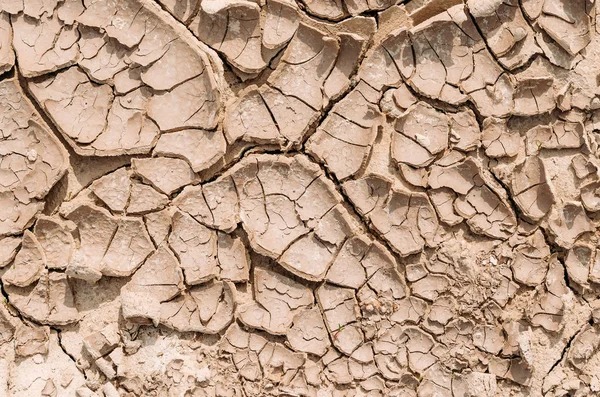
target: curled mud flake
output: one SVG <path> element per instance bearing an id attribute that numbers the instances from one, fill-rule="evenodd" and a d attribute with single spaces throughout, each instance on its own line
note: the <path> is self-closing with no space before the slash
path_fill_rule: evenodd
<path id="1" fill-rule="evenodd" d="M 581 244 L 576 244 L 569 250 L 565 260 L 565 266 L 569 279 L 584 287 L 588 286 L 588 280 L 590 269 L 592 269 L 594 261 L 595 253 L 593 248 L 587 245 Z"/>
<path id="2" fill-rule="evenodd" d="M 351 355 L 358 347 L 364 343 L 364 335 L 358 323 L 360 313 L 357 301 L 353 290 L 345 288 L 336 287 L 328 284 L 324 284 L 317 290 L 316 295 L 317 299 L 333 344 L 338 350 L 347 355 Z"/>
<path id="3" fill-rule="evenodd" d="M 600 182 L 591 182 L 581 187 L 581 201 L 584 206 L 586 210 L 594 212 L 600 210 Z"/>
<path id="4" fill-rule="evenodd" d="M 167 9 L 168 12 L 170 13 L 182 23 L 187 24 L 194 15 L 197 9 L 199 2 L 198 0 L 186 0 L 182 1 L 174 0 L 159 0 L 158 2 Z"/>
<path id="5" fill-rule="evenodd" d="M 531 286 L 538 286 L 544 281 L 548 268 L 548 259 L 550 255 L 550 249 L 546 243 L 542 232 L 538 230 L 523 243 L 514 248 L 514 257 L 511 263 L 511 267 L 513 271 L 513 276 L 516 281 L 523 284 Z"/>
<path id="6" fill-rule="evenodd" d="M 72 233 L 71 226 L 56 217 L 39 216 L 34 227 L 34 234 L 44 253 L 46 265 L 47 269 L 55 269 L 64 270 L 69 262 L 75 248 L 75 242 Z"/>
<path id="7" fill-rule="evenodd" d="M 475 18 L 475 22 L 485 38 L 489 48 L 503 66 L 510 69 L 515 69 L 527 63 L 532 56 L 541 52 L 536 43 L 534 32 L 522 14 L 518 1 L 512 0 L 505 2 L 495 0 L 479 2 L 473 1 L 469 2 L 468 6 L 471 13 Z"/>
<path id="8" fill-rule="evenodd" d="M 120 341 L 119 328 L 117 323 L 111 323 L 98 331 L 87 335 L 83 340 L 84 347 L 89 354 L 96 360 L 108 354 L 118 346 Z"/>
<path id="9" fill-rule="evenodd" d="M 213 281 L 199 286 L 194 286 L 182 295 L 172 300 L 160 304 L 161 315 L 160 320 L 161 324 L 182 332 L 197 332 L 209 334 L 215 334 L 225 329 L 232 321 L 236 306 L 235 297 L 235 286 L 228 282 Z"/>
<path id="10" fill-rule="evenodd" d="M 462 222 L 464 218 L 456 214 L 454 210 L 453 203 L 456 198 L 456 194 L 451 190 L 447 188 L 440 188 L 438 189 L 433 189 L 428 191 L 430 200 L 435 209 L 440 221 L 450 226 L 456 225 Z"/>
<path id="11" fill-rule="evenodd" d="M 80 37 L 76 28 L 62 25 L 56 14 L 44 15 L 39 20 L 20 14 L 11 16 L 11 22 L 13 30 L 13 44 L 18 62 L 19 69 L 24 76 L 29 78 L 43 75 L 74 64 L 79 56 L 79 47 L 77 42 Z"/>
<path id="12" fill-rule="evenodd" d="M 325 96 L 330 100 L 335 100 L 350 87 L 351 82 L 350 77 L 355 70 L 366 43 L 364 38 L 355 34 L 349 33 L 347 34 L 339 34 L 340 40 L 340 53 L 332 70 L 325 83 L 323 88 Z"/>
<path id="13" fill-rule="evenodd" d="M 488 185 L 473 187 L 465 197 L 459 197 L 455 202 L 454 207 L 458 214 L 467 219 L 467 224 L 474 233 L 481 234 L 494 238 L 505 239 L 509 237 L 516 231 L 517 225 L 516 217 L 506 198 L 498 193 L 506 193 L 497 187 L 493 189 Z"/>
<path id="14" fill-rule="evenodd" d="M 231 144 L 240 139 L 247 141 L 255 141 L 261 143 L 283 143 L 279 130 L 278 125 L 262 96 L 260 91 L 254 86 L 251 86 L 240 92 L 238 100 L 229 107 L 225 117 L 224 130 L 227 141 Z"/>
<path id="15" fill-rule="evenodd" d="M 61 132 L 76 145 L 82 145 L 92 143 L 104 130 L 107 124 L 107 118 L 113 98 L 112 89 L 106 85 L 96 85 L 90 82 L 86 75 L 76 67 L 72 67 L 52 76 L 46 77 L 42 80 L 29 83 L 29 87 L 36 100 L 44 108 Z"/>
<path id="16" fill-rule="evenodd" d="M 577 178 L 582 179 L 586 178 L 589 175 L 598 172 L 598 167 L 591 159 L 587 157 L 582 154 L 577 154 L 572 158 L 571 162 L 571 166 L 575 172 Z"/>
<path id="17" fill-rule="evenodd" d="M 261 35 L 260 6 L 253 2 L 242 0 L 221 1 L 209 0 L 201 3 L 199 11 L 196 17 L 190 24 L 192 30 L 199 39 L 223 54 L 230 64 L 244 73 L 249 74 L 259 73 L 266 68 L 271 56 L 265 56 L 261 44 Z"/>
<path id="18" fill-rule="evenodd" d="M 481 132 L 474 113 L 470 109 L 453 114 L 448 114 L 450 125 L 450 143 L 452 148 L 466 152 L 474 150 L 481 145 Z"/>
<path id="19" fill-rule="evenodd" d="M 26 230 L 23 236 L 20 250 L 16 255 L 13 264 L 2 276 L 2 283 L 11 284 L 20 287 L 26 287 L 38 280 L 42 272 L 46 266 L 46 258 L 42 248 L 34 234 Z"/>
<path id="20" fill-rule="evenodd" d="M 178 257 L 185 275 L 186 284 L 191 285 L 203 283 L 219 275 L 219 271 L 217 256 L 217 233 L 214 231 L 199 223 L 190 216 L 184 213 L 177 211 L 172 218 L 172 229 L 168 241 L 170 246 Z"/>
<path id="21" fill-rule="evenodd" d="M 352 237 L 345 242 L 328 271 L 326 278 L 328 282 L 344 287 L 358 289 L 367 281 L 365 270 L 361 262 L 364 257 L 370 248 L 371 242 L 363 237 Z"/>
<path id="22" fill-rule="evenodd" d="M 301 309 L 294 317 L 292 326 L 287 332 L 287 338 L 292 348 L 297 351 L 313 354 L 319 356 L 323 356 L 331 345 L 328 333 L 326 328 L 319 308 L 316 306 L 310 309 Z"/>
<path id="23" fill-rule="evenodd" d="M 548 230 L 555 239 L 557 244 L 564 248 L 571 248 L 580 235 L 585 233 L 594 231 L 595 229 L 593 222 L 588 217 L 582 205 L 578 202 L 566 202 L 561 208 L 555 209 L 551 212 L 550 218 L 548 222 Z"/>
<path id="24" fill-rule="evenodd" d="M 410 289 L 415 296 L 428 300 L 432 301 L 438 298 L 439 295 L 446 291 L 449 287 L 451 283 L 449 278 L 442 275 L 431 274 L 423 278 L 410 285 Z"/>
<path id="25" fill-rule="evenodd" d="M 77 278 L 92 282 L 98 281 L 102 276 L 102 260 L 109 247 L 118 227 L 118 223 L 106 210 L 82 204 L 66 215 L 66 218 L 74 222 L 77 227 L 78 236 L 77 247 L 71 258 L 66 268 L 66 272 L 70 277 Z"/>
<path id="26" fill-rule="evenodd" d="M 155 158 L 141 159 L 132 159 L 132 166 L 133 172 L 147 181 L 158 190 L 164 194 L 169 195 L 184 186 L 192 183 L 196 180 L 194 173 L 186 161 L 179 159 L 160 157 Z"/>
<path id="27" fill-rule="evenodd" d="M 303 0 L 302 2 L 306 8 L 309 13 L 318 17 L 333 21 L 337 21 L 347 16 L 342 0 Z"/>
<path id="28" fill-rule="evenodd" d="M 337 38 L 331 37 L 320 31 L 301 23 L 298 29 L 283 55 L 279 66 L 270 76 L 268 81 L 271 86 L 287 96 L 295 97 L 317 111 L 324 106 L 322 87 L 331 70 L 334 66 L 340 47 Z"/>
<path id="29" fill-rule="evenodd" d="M 194 172 L 199 172 L 209 168 L 219 162 L 225 153 L 226 147 L 226 143 L 222 131 L 190 130 L 184 130 L 166 134 L 162 134 L 159 139 L 153 152 L 154 155 L 163 156 L 176 157 L 184 159 L 189 163 Z"/>
<path id="30" fill-rule="evenodd" d="M 3 12 L 0 16 L 0 32 L 3 32 L 0 38 L 0 75 L 10 70 L 14 66 L 15 60 L 15 54 L 13 49 L 11 40 L 13 35 L 12 31 L 12 27 L 10 21 L 10 16 Z"/>
<path id="31" fill-rule="evenodd" d="M 520 135 L 517 131 L 510 131 L 507 127 L 507 119 L 486 118 L 483 124 L 482 143 L 487 155 L 493 158 L 508 157 L 512 157 L 517 155 L 522 144 L 522 139 Z"/>
<path id="32" fill-rule="evenodd" d="M 91 186 L 92 192 L 109 207 L 110 210 L 114 212 L 123 212 L 129 200 L 131 191 L 131 182 L 129 174 L 126 168 L 121 168 L 116 171 L 102 177 L 94 181 Z"/>
<path id="33" fill-rule="evenodd" d="M 537 21 L 540 27 L 567 52 L 571 55 L 576 55 L 590 43 L 591 37 L 590 18 L 585 0 L 568 1 L 564 0 L 546 0 L 542 8 L 542 12 Z"/>
<path id="34" fill-rule="evenodd" d="M 432 247 L 436 245 L 435 236 L 439 225 L 435 211 L 426 194 L 397 191 L 392 189 L 387 199 L 381 206 L 374 209 L 369 218 L 373 225 L 401 256 L 405 256 L 419 252 L 426 246 Z"/>
<path id="35" fill-rule="evenodd" d="M 159 324 L 161 311 L 160 304 L 176 297 L 184 287 L 183 276 L 177 260 L 168 248 L 161 246 L 151 255 L 134 274 L 131 279 L 121 290 L 121 305 L 124 318 L 135 323 L 148 323 L 152 321 L 155 326 Z"/>
<path id="36" fill-rule="evenodd" d="M 447 149 L 450 130 L 448 117 L 443 113 L 436 110 L 429 105 L 419 101 L 414 107 L 410 108 L 402 117 L 398 119 L 395 125 L 395 129 L 398 133 L 393 135 L 392 149 L 392 155 L 393 159 L 400 163 L 404 163 L 416 167 L 422 167 L 427 165 L 433 160 L 435 155 Z"/>
<path id="37" fill-rule="evenodd" d="M 504 337 L 502 329 L 495 326 L 485 325 L 487 326 L 479 326 L 475 328 L 473 336 L 473 344 L 477 347 L 489 353 L 496 355 L 500 352 L 504 344 Z"/>
<path id="38" fill-rule="evenodd" d="M 495 357 L 491 357 L 489 365 L 489 371 L 497 377 L 503 379 L 507 379 L 523 386 L 529 386 L 531 382 L 532 371 L 527 364 L 522 358 L 516 358 L 506 359 Z"/>
<path id="39" fill-rule="evenodd" d="M 430 187 L 435 189 L 448 188 L 460 195 L 467 195 L 472 189 L 483 185 L 484 183 L 480 175 L 481 166 L 473 158 L 469 157 L 463 161 L 451 165 L 446 167 L 435 164 L 430 167 L 429 182 Z"/>
<path id="40" fill-rule="evenodd" d="M 313 304 L 314 300 L 310 289 L 295 281 L 281 274 L 262 268 L 254 268 L 253 284 L 256 301 L 238 307 L 238 317 L 245 325 L 255 328 L 263 329 L 272 334 L 283 335 L 291 325 L 296 312 Z"/>
<path id="41" fill-rule="evenodd" d="M 313 234 L 309 234 L 304 236 L 292 243 L 279 259 L 279 263 L 285 268 L 296 275 L 312 281 L 321 281 L 335 257 L 336 249 L 325 242 L 321 241 L 318 237 Z"/>
<path id="42" fill-rule="evenodd" d="M 575 336 L 567 353 L 567 360 L 577 369 L 582 370 L 588 363 L 590 359 L 597 351 L 600 346 L 600 333 L 597 326 L 586 324 L 582 330 Z"/>
<path id="43" fill-rule="evenodd" d="M 408 33 L 406 29 L 399 29 L 389 34 L 381 45 L 377 46 L 371 53 L 369 53 L 359 68 L 358 77 L 375 90 L 380 91 L 385 87 L 398 86 L 402 81 L 402 77 L 400 73 L 401 70 L 406 78 L 410 76 L 414 69 L 414 62 L 412 49 L 408 37 Z M 392 51 L 388 50 L 390 47 Z"/>
<path id="44" fill-rule="evenodd" d="M 84 70 L 93 81 L 100 83 L 112 83 L 116 74 L 128 68 L 128 57 L 131 52 L 121 45 L 115 40 L 104 41 L 101 35 L 94 33 L 99 36 L 94 37 L 101 43 L 101 46 L 88 54 L 88 47 L 94 46 L 85 40 L 84 34 L 79 42 L 80 48 L 83 58 L 78 61 L 79 66 Z"/>
<path id="45" fill-rule="evenodd" d="M 21 245 L 22 238 L 16 237 L 4 237 L 0 239 L 0 268 L 4 267 L 11 263 L 15 257 Z"/>
<path id="46" fill-rule="evenodd" d="M 20 89 L 16 79 L 7 79 L 0 84 L 0 158 L 2 165 L 0 172 L 0 236 L 20 233 L 32 223 L 34 217 L 44 206 L 43 199 L 64 174 L 67 168 L 67 153 L 59 142 L 48 129 Z"/>
<path id="47" fill-rule="evenodd" d="M 169 200 L 167 196 L 159 192 L 152 187 L 136 181 L 134 181 L 131 186 L 131 192 L 128 204 L 127 205 L 127 214 L 142 214 L 160 210 L 168 204 Z"/>
<path id="48" fill-rule="evenodd" d="M 426 302 L 414 296 L 409 296 L 397 302 L 397 308 L 390 317 L 391 321 L 398 324 L 405 324 L 407 323 L 418 324 L 425 315 L 427 311 L 428 306 Z"/>
<path id="49" fill-rule="evenodd" d="M 262 42 L 263 46 L 269 49 L 276 49 L 280 48 L 287 43 L 291 39 L 298 28 L 300 19 L 300 15 L 298 7 L 295 2 L 288 0 L 269 0 L 266 6 L 266 17 L 262 34 Z"/>
<path id="50" fill-rule="evenodd" d="M 518 81 L 514 94 L 514 109 L 513 114 L 519 116 L 531 116 L 548 112 L 554 109 L 556 105 L 553 86 L 555 80 L 551 77 L 545 77 L 541 77 L 525 78 Z"/>
<path id="51" fill-rule="evenodd" d="M 101 264 L 102 274 L 113 277 L 126 277 L 131 275 L 144 261 L 151 253 L 154 248 L 143 222 L 140 218 L 135 218 L 129 219 L 125 218 L 119 220 L 118 227 L 102 260 Z"/>
<path id="52" fill-rule="evenodd" d="M 32 320 L 42 324 L 53 325 L 64 325 L 77 322 L 80 317 L 74 303 L 72 292 L 66 274 L 57 272 L 50 272 L 43 270 L 37 283 L 24 288 L 20 288 L 12 285 L 5 285 L 5 289 L 12 305 L 24 316 Z"/>
<path id="53" fill-rule="evenodd" d="M 514 200 L 526 218 L 537 221 L 543 218 L 551 209 L 555 201 L 554 195 L 547 178 L 544 164 L 540 158 L 536 156 L 531 156 L 526 158 L 524 162 L 515 168 L 511 185 Z"/>
<path id="54" fill-rule="evenodd" d="M 170 231 L 171 225 L 171 216 L 168 209 L 165 209 L 160 211 L 144 215 L 143 218 L 148 232 L 152 240 L 157 247 L 161 245 L 166 239 Z"/>
<path id="55" fill-rule="evenodd" d="M 528 156 L 536 154 L 542 149 L 561 149 L 578 148 L 582 146 L 584 142 L 584 128 L 583 124 L 576 122 L 560 121 L 560 120 L 550 125 L 542 126 L 538 126 L 531 129 L 526 133 L 527 151 Z"/>
<path id="56" fill-rule="evenodd" d="M 540 326 L 549 331 L 556 332 L 560 330 L 564 312 L 564 302 L 560 297 L 548 292 L 543 292 L 536 295 L 535 303 L 528 309 L 531 324 L 534 326 Z"/>
<path id="57" fill-rule="evenodd" d="M 173 87 L 198 76 L 204 73 L 209 73 L 204 67 L 204 59 L 201 54 L 193 49 L 181 40 L 175 40 L 170 42 L 166 51 L 161 57 L 148 68 L 142 71 L 140 75 L 142 81 L 147 85 L 156 91 L 165 91 L 173 89 Z"/>
<path id="58" fill-rule="evenodd" d="M 380 122 L 380 114 L 376 107 L 367 101 L 355 90 L 349 94 L 333 107 L 332 111 L 307 142 L 307 151 L 325 163 L 330 171 L 340 180 L 344 180 L 359 173 L 365 166 L 377 134 L 377 129 Z M 347 111 L 352 108 L 352 112 Z"/>
<path id="59" fill-rule="evenodd" d="M 219 232 L 218 235 L 217 245 L 218 253 L 218 263 L 220 270 L 220 278 L 234 282 L 240 282 L 249 281 L 249 271 L 250 259 L 246 247 L 240 238 Z"/>

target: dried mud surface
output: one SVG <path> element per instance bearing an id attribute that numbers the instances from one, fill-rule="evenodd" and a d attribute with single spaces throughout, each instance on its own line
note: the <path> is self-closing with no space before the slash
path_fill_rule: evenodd
<path id="1" fill-rule="evenodd" d="M 600 28 L 595 0 L 0 0 L 0 337 L 0 396 L 111 397 L 121 396 L 226 397 L 241 396 L 384 397 L 600 396 Z"/>

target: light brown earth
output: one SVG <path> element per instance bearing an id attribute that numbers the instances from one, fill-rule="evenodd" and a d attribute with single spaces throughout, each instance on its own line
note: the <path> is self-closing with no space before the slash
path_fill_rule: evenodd
<path id="1" fill-rule="evenodd" d="M 0 397 L 159 397 L 307 396 L 314 397 L 411 397 L 600 396 L 600 11 L 592 0 L 0 0 L 0 329 Z"/>

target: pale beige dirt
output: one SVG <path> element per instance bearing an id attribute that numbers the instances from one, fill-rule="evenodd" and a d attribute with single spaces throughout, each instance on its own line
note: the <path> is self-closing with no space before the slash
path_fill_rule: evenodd
<path id="1" fill-rule="evenodd" d="M 595 0 L 0 0 L 0 321 L 0 397 L 231 397 L 235 396 L 410 397 L 600 396 L 600 31 Z"/>

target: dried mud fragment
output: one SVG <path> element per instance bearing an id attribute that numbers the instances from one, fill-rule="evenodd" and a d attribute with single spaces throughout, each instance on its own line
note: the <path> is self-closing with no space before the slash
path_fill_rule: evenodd
<path id="1" fill-rule="evenodd" d="M 65 172 L 67 167 L 67 154 L 60 143 L 48 129 L 20 89 L 17 80 L 13 78 L 5 80 L 0 83 L 0 146 L 0 157 L 3 165 L 0 174 L 1 185 L 0 192 L 0 236 L 20 233 L 32 223 L 34 217 L 44 206 L 44 198 Z"/>
<path id="2" fill-rule="evenodd" d="M 114 212 L 123 212 L 129 201 L 131 190 L 131 182 L 129 174 L 126 168 L 121 168 L 94 181 L 91 186 L 92 192 L 109 207 L 110 210 Z"/>
<path id="3" fill-rule="evenodd" d="M 239 306 L 237 314 L 239 319 L 246 325 L 253 328 L 263 329 L 272 334 L 279 335 L 284 335 L 292 324 L 294 316 L 298 311 L 313 304 L 314 300 L 311 290 L 298 282 L 273 271 L 258 267 L 254 269 L 253 284 L 255 301 Z"/>
<path id="4" fill-rule="evenodd" d="M 473 344 L 480 349 L 491 354 L 496 355 L 500 352 L 504 344 L 504 335 L 502 329 L 495 326 L 486 325 L 484 326 L 479 326 L 475 328 L 473 336 Z"/>
<path id="5" fill-rule="evenodd" d="M 538 286 L 544 281 L 548 267 L 548 259 L 550 255 L 550 249 L 546 243 L 542 232 L 538 230 L 523 243 L 516 246 L 513 251 L 514 257 L 511 263 L 511 267 L 513 271 L 513 276 L 516 282 L 531 286 Z"/>
<path id="6" fill-rule="evenodd" d="M 131 279 L 121 290 L 121 301 L 123 317 L 130 321 L 138 323 L 147 323 L 151 320 L 157 327 L 161 317 L 161 303 L 169 301 L 178 295 L 184 288 L 182 271 L 176 258 L 168 248 L 161 246 L 154 252 L 134 274 Z"/>
<path id="7" fill-rule="evenodd" d="M 219 270 L 217 258 L 217 233 L 196 221 L 190 216 L 178 211 L 172 215 L 172 229 L 168 239 L 169 245 L 178 257 L 185 276 L 186 284 L 193 285 L 205 282 L 219 275 Z"/>
<path id="8" fill-rule="evenodd" d="M 347 16 L 342 0 L 303 0 L 302 2 L 306 8 L 309 13 L 323 19 L 334 21 L 338 21 Z"/>
<path id="9" fill-rule="evenodd" d="M 450 226 L 456 225 L 462 222 L 464 218 L 456 214 L 454 210 L 453 204 L 457 194 L 448 188 L 440 188 L 438 189 L 433 189 L 428 191 L 429 197 L 435 209 L 440 221 Z"/>
<path id="10" fill-rule="evenodd" d="M 360 213 L 368 218 L 375 228 L 392 246 L 400 255 L 405 256 L 419 252 L 427 245 L 431 247 L 436 245 L 435 240 L 435 234 L 438 227 L 438 221 L 433 207 L 426 194 L 405 192 L 393 189 L 385 179 L 375 175 L 370 175 L 358 180 L 346 182 L 343 186 L 350 199 L 358 208 Z M 373 196 L 371 192 L 379 190 L 381 196 Z M 376 201 L 370 203 L 371 199 Z"/>
<path id="11" fill-rule="evenodd" d="M 161 210 L 163 208 L 169 203 L 169 198 L 152 187 L 135 181 L 131 185 L 131 192 L 128 204 L 127 205 L 127 213 L 132 214 L 141 214 L 149 212 Z"/>
<path id="12" fill-rule="evenodd" d="M 550 259 L 550 263 L 545 282 L 545 289 L 536 294 L 534 305 L 528 309 L 531 324 L 535 326 L 540 326 L 549 331 L 559 331 L 562 325 L 565 304 L 563 296 L 567 295 L 570 291 L 565 282 L 564 269 L 563 265 L 558 260 L 555 253 Z"/>
<path id="13" fill-rule="evenodd" d="M 557 244 L 564 248 L 571 248 L 579 236 L 585 233 L 594 231 L 595 229 L 593 222 L 588 217 L 581 203 L 577 202 L 566 202 L 561 208 L 553 209 L 548 222 L 548 230 L 555 239 Z"/>
<path id="14" fill-rule="evenodd" d="M 593 247 L 583 244 L 576 244 L 569 250 L 565 260 L 565 266 L 569 279 L 584 287 L 588 286 L 588 279 L 590 271 L 593 266 L 595 253 Z"/>
<path id="15" fill-rule="evenodd" d="M 359 318 L 360 313 L 353 289 L 341 288 L 327 284 L 323 284 L 316 292 L 317 301 L 324 317 L 325 323 L 330 334 L 333 344 L 338 350 L 347 355 L 351 355 L 358 347 L 364 343 L 364 336 L 360 326 L 357 322 Z"/>
<path id="16" fill-rule="evenodd" d="M 197 332 L 211 334 L 215 334 L 225 329 L 232 322 L 236 306 L 235 297 L 235 286 L 228 282 L 212 281 L 202 285 L 193 287 L 177 298 L 161 304 L 161 324 L 182 332 Z"/>
<path id="17" fill-rule="evenodd" d="M 426 166 L 434 160 L 435 155 L 447 149 L 450 130 L 448 117 L 443 113 L 436 110 L 429 105 L 423 102 L 419 102 L 413 107 L 409 108 L 405 114 L 396 121 L 395 130 L 399 133 L 393 135 L 391 152 L 393 159 L 399 163 L 403 163 L 415 167 L 421 167 Z"/>
<path id="18" fill-rule="evenodd" d="M 507 125 L 507 119 L 486 118 L 483 124 L 482 143 L 488 156 L 493 158 L 512 157 L 517 155 L 522 144 L 522 140 L 518 132 L 508 130 Z"/>
<path id="19" fill-rule="evenodd" d="M 319 308 L 316 306 L 310 309 L 302 309 L 294 316 L 293 323 L 286 335 L 291 347 L 297 351 L 314 354 L 318 356 L 323 356 L 331 345 L 328 333 L 326 328 Z"/>
<path id="20" fill-rule="evenodd" d="M 554 81 L 553 77 L 543 76 L 538 77 L 524 78 L 518 79 L 514 94 L 514 109 L 513 114 L 520 116 L 531 116 L 548 112 L 554 109 L 556 105 L 554 97 L 554 91 L 553 87 Z"/>
<path id="21" fill-rule="evenodd" d="M 586 210 L 594 212 L 600 210 L 600 182 L 591 182 L 581 187 L 581 201 Z"/>
<path id="22" fill-rule="evenodd" d="M 132 159 L 132 169 L 135 174 L 147 181 L 159 191 L 164 194 L 169 195 L 184 186 L 195 182 L 195 176 L 188 163 L 183 160 L 163 157 L 143 159 Z"/>
<path id="23" fill-rule="evenodd" d="M 579 148 L 583 143 L 584 126 L 580 123 L 574 122 L 569 122 L 559 120 L 552 124 L 547 126 L 538 126 L 531 129 L 526 133 L 527 151 L 527 155 L 535 155 L 542 149 L 560 149 Z"/>
<path id="24" fill-rule="evenodd" d="M 77 60 L 79 53 L 79 46 L 77 42 L 80 35 L 74 27 L 62 25 L 56 14 L 51 13 L 41 16 L 38 20 L 22 14 L 11 16 L 11 22 L 13 29 L 13 44 L 16 54 L 20 71 L 24 76 L 29 78 L 43 75 L 74 64 Z"/>
<path id="25" fill-rule="evenodd" d="M 600 346 L 600 335 L 597 326 L 586 324 L 580 332 L 575 336 L 567 353 L 567 360 L 577 369 L 582 370 L 588 363 L 591 358 L 596 352 Z"/>
<path id="26" fill-rule="evenodd" d="M 339 286 L 357 289 L 361 287 L 367 280 L 367 276 L 364 268 L 361 262 L 368 251 L 371 243 L 363 237 L 352 237 L 345 242 L 328 271 L 326 278 L 328 282 Z"/>
<path id="27" fill-rule="evenodd" d="M 381 115 L 375 104 L 369 102 L 356 88 L 334 106 L 325 120 L 307 142 L 307 151 L 325 163 L 327 167 L 340 181 L 354 176 L 363 169 L 371 152 L 372 146 L 377 134 L 377 129 L 382 120 Z"/>
<path id="28" fill-rule="evenodd" d="M 512 0 L 506 2 L 473 1 L 468 3 L 469 10 L 475 18 L 475 22 L 484 36 L 489 48 L 503 66 L 510 69 L 514 69 L 524 65 L 534 55 L 541 52 L 535 41 L 534 31 L 524 18 L 518 1 Z"/>
<path id="29" fill-rule="evenodd" d="M 253 2 L 241 0 L 221 2 L 213 0 L 201 2 L 198 14 L 190 25 L 195 35 L 202 41 L 206 43 L 216 50 L 222 53 L 230 64 L 244 73 L 250 74 L 259 73 L 266 67 L 270 57 L 263 57 L 261 35 L 260 6 Z"/>
<path id="30" fill-rule="evenodd" d="M 221 131 L 191 130 L 183 130 L 161 135 L 158 140 L 153 152 L 154 155 L 167 157 L 171 156 L 181 158 L 187 161 L 195 173 L 209 168 L 217 163 L 224 156 L 226 148 L 226 142 Z"/>
<path id="31" fill-rule="evenodd" d="M 0 239 L 0 268 L 4 267 L 11 263 L 15 257 L 21 245 L 22 238 L 18 237 L 4 237 Z"/>
<path id="32" fill-rule="evenodd" d="M 531 382 L 531 370 L 523 359 L 519 358 L 505 359 L 494 357 L 490 359 L 489 370 L 490 372 L 500 378 L 510 380 L 520 385 L 529 386 Z"/>
<path id="33" fill-rule="evenodd" d="M 5 285 L 4 287 L 11 303 L 22 315 L 32 320 L 42 324 L 53 325 L 63 325 L 73 323 L 79 321 L 79 315 L 74 303 L 72 292 L 66 274 L 57 272 L 50 272 L 43 270 L 37 283 L 24 288 L 20 288 L 12 285 Z"/>
<path id="34" fill-rule="evenodd" d="M 300 19 L 298 6 L 295 2 L 288 0 L 269 0 L 266 6 L 266 16 L 264 24 L 264 28 L 262 34 L 262 45 L 269 49 L 276 49 L 280 48 L 288 42 L 292 38 L 298 27 Z"/>
<path id="35" fill-rule="evenodd" d="M 541 14 L 537 20 L 537 22 L 542 29 L 566 51 L 571 55 L 575 55 L 587 46 L 591 40 L 590 23 L 590 17 L 588 13 L 586 0 L 567 1 L 565 0 L 546 0 L 541 10 Z"/>
<path id="36" fill-rule="evenodd" d="M 168 210 L 166 209 L 157 212 L 146 214 L 143 218 L 148 232 L 152 240 L 157 247 L 161 245 L 167 238 L 171 228 L 171 216 Z"/>
<path id="37" fill-rule="evenodd" d="M 42 272 L 46 266 L 46 258 L 42 248 L 34 234 L 26 230 L 23 236 L 21 247 L 15 258 L 13 263 L 2 276 L 2 282 L 8 284 L 14 285 L 18 287 L 26 287 L 38 280 Z"/>
<path id="38" fill-rule="evenodd" d="M 589 175 L 598 172 L 598 166 L 588 158 L 582 154 L 578 154 L 573 157 L 571 161 L 571 165 L 578 179 L 583 179 Z"/>
<path id="39" fill-rule="evenodd" d="M 218 253 L 217 257 L 220 270 L 219 276 L 223 279 L 235 282 L 240 282 L 249 281 L 249 275 L 250 259 L 246 247 L 240 238 L 231 236 L 231 235 L 219 232 L 218 235 L 217 245 Z"/>
<path id="40" fill-rule="evenodd" d="M 546 215 L 551 209 L 555 201 L 554 196 L 546 175 L 544 164 L 540 158 L 536 156 L 527 157 L 524 162 L 515 168 L 511 185 L 514 201 L 525 216 L 529 219 L 534 221 L 538 221 Z"/>
<path id="41" fill-rule="evenodd" d="M 10 70 L 14 66 L 15 60 L 15 54 L 12 45 L 12 38 L 13 34 L 12 27 L 10 23 L 10 16 L 3 12 L 0 16 L 0 29 L 3 33 L 0 39 L 0 75 Z"/>
<path id="42" fill-rule="evenodd" d="M 453 114 L 449 114 L 450 128 L 450 138 L 451 148 L 467 152 L 478 148 L 481 144 L 481 132 L 475 115 L 470 109 Z"/>
<path id="43" fill-rule="evenodd" d="M 106 210 L 92 207 L 88 205 L 81 205 L 66 215 L 66 218 L 72 221 L 76 224 L 79 237 L 76 248 L 70 261 L 67 266 L 66 272 L 70 277 L 77 278 L 92 282 L 98 281 L 102 276 L 102 260 L 109 247 L 118 227 L 118 223 Z"/>
<path id="44" fill-rule="evenodd" d="M 319 111 L 324 105 L 322 87 L 334 65 L 339 52 L 339 44 L 337 39 L 301 23 L 292 40 L 286 49 L 277 68 L 269 77 L 268 81 L 271 86 L 287 96 L 295 97 L 313 109 Z"/>
<path id="45" fill-rule="evenodd" d="M 118 221 L 118 226 L 103 257 L 101 264 L 101 271 L 103 275 L 114 277 L 126 277 L 131 275 L 144 261 L 151 253 L 154 248 L 143 222 L 140 218 L 129 219 L 125 218 Z"/>

